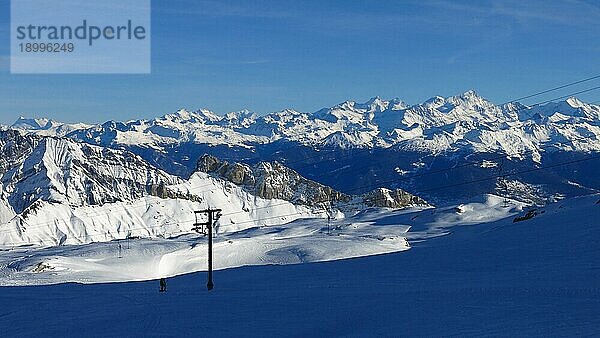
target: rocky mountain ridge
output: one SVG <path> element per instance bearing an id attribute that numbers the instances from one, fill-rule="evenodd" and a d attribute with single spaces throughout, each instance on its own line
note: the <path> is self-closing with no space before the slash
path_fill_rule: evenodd
<path id="1" fill-rule="evenodd" d="M 129 202 L 147 196 L 156 196 L 162 198 L 180 198 L 198 202 L 199 197 L 189 194 L 181 194 L 165 188 L 170 185 L 179 184 L 182 180 L 150 165 L 140 157 L 132 153 L 75 142 L 69 139 L 53 137 L 46 137 L 30 134 L 24 135 L 13 130 L 0 131 L 0 199 L 3 206 L 0 218 L 3 222 L 19 215 L 26 215 L 29 209 L 36 208 L 41 202 L 48 203 L 63 204 L 73 208 L 88 206 L 96 206 L 118 202 Z"/>
<path id="2" fill-rule="evenodd" d="M 310 206 L 342 207 L 346 205 L 358 205 L 369 207 L 403 208 L 411 206 L 428 206 L 427 202 L 420 198 L 400 189 L 393 190 L 382 188 L 378 188 L 362 195 L 351 195 L 340 192 L 322 184 L 305 178 L 293 170 L 278 162 L 261 162 L 253 166 L 241 163 L 224 161 L 210 155 L 203 155 L 198 162 L 198 170 L 228 181 L 242 187 L 256 196 L 265 199 L 279 199 Z"/>

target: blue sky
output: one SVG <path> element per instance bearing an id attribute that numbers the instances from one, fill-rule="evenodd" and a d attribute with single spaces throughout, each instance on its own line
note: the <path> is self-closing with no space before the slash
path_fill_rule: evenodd
<path id="1" fill-rule="evenodd" d="M 362 101 L 377 95 L 388 98 L 400 97 L 409 103 L 421 102 L 434 95 L 449 96 L 473 89 L 495 102 L 499 103 L 557 85 L 600 74 L 600 5 L 594 1 L 432 1 L 330 1 L 256 1 L 205 1 L 201 0 L 153 1 L 152 18 L 152 75 L 9 75 L 9 6 L 7 0 L 0 1 L 0 123 L 9 124 L 22 115 L 29 117 L 49 117 L 64 121 L 100 122 L 111 119 L 123 120 L 158 116 L 182 108 L 192 109 L 207 108 L 220 113 L 244 109 L 265 113 L 290 107 L 302 111 L 312 111 L 350 99 Z M 527 101 L 534 102 L 599 85 L 598 80 Z M 600 101 L 600 91 L 580 95 L 583 100 Z"/>

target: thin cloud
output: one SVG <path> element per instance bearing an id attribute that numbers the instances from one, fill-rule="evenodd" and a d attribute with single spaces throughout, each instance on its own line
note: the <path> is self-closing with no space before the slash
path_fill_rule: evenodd
<path id="1" fill-rule="evenodd" d="M 423 5 L 447 11 L 486 16 L 493 16 L 508 17 L 513 19 L 520 23 L 525 23 L 532 20 L 564 25 L 579 26 L 593 24 L 597 24 L 600 14 L 600 9 L 592 5 L 579 1 L 574 0 L 556 1 L 551 2 L 545 1 L 516 1 L 512 0 L 498 1 L 481 5 L 474 5 L 462 4 L 445 0 L 438 0 L 440 1 L 427 2 Z"/>
<path id="2" fill-rule="evenodd" d="M 292 11 L 277 9 L 267 6 L 255 6 L 255 2 L 248 5 L 239 5 L 215 1 L 196 1 L 180 1 L 175 7 L 175 3 L 169 3 L 169 7 L 160 7 L 153 9 L 161 14 L 182 15 L 196 15 L 219 17 L 237 17 L 260 18 L 288 18 L 294 15 Z"/>
<path id="3" fill-rule="evenodd" d="M 363 32 L 367 34 L 375 33 L 396 32 L 394 29 L 405 27 L 417 27 L 434 30 L 444 27 L 459 27 L 473 30 L 475 27 L 495 25 L 499 24 L 485 19 L 491 17 L 488 9 L 448 2 L 432 3 L 417 1 L 405 1 L 394 10 L 380 11 L 375 10 L 363 11 L 358 10 L 348 11 L 323 11 L 307 13 L 299 20 L 289 22 L 297 25 L 303 29 L 315 30 L 328 35 L 337 35 L 341 32 L 345 34 L 349 32 Z M 457 18 L 460 13 L 460 19 Z"/>
<path id="4" fill-rule="evenodd" d="M 251 65 L 266 64 L 272 62 L 268 59 L 254 59 L 228 60 L 205 58 L 193 58 L 182 61 L 187 64 L 198 65 Z"/>

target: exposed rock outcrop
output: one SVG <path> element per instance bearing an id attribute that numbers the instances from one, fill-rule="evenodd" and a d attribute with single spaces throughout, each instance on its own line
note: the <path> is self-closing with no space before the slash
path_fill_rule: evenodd
<path id="1" fill-rule="evenodd" d="M 314 181 L 304 178 L 295 171 L 277 162 L 262 162 L 252 167 L 244 164 L 222 161 L 213 156 L 205 155 L 198 162 L 198 170 L 217 176 L 230 182 L 243 187 L 256 196 L 265 199 L 279 199 L 294 202 L 292 203 L 314 206 L 326 203 L 350 202 L 352 197 Z"/>
<path id="2" fill-rule="evenodd" d="M 346 194 L 314 181 L 305 178 L 295 171 L 278 162 L 261 162 L 253 166 L 240 163 L 230 163 L 209 155 L 204 155 L 198 161 L 197 170 L 210 174 L 242 187 L 258 197 L 268 199 L 280 199 L 310 206 L 322 206 L 331 204 L 339 206 L 348 205 L 361 205 L 369 207 L 401 208 L 414 205 L 427 205 L 427 202 L 420 198 L 400 189 L 394 190 L 379 188 L 360 196 Z"/>
<path id="3" fill-rule="evenodd" d="M 379 188 L 363 195 L 362 194 L 363 201 L 367 206 L 372 207 L 402 208 L 411 205 L 425 205 L 428 203 L 421 198 L 400 189 L 392 190 L 384 188 Z"/>

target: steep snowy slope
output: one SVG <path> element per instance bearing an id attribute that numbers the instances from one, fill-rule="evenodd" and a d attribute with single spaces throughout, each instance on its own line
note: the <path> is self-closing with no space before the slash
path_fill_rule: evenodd
<path id="1" fill-rule="evenodd" d="M 324 218 L 328 214 L 324 211 L 297 205 L 281 200 L 268 200 L 257 198 L 235 186 L 200 173 L 193 176 L 189 181 L 173 186 L 167 186 L 166 190 L 186 198 L 164 198 L 152 196 L 141 197 L 127 202 L 116 202 L 93 206 L 72 207 L 66 204 L 38 201 L 35 208 L 24 214 L 20 214 L 0 226 L 0 247 L 24 246 L 29 244 L 46 246 L 110 241 L 114 239 L 137 238 L 175 237 L 193 232 L 194 210 L 201 210 L 210 207 L 223 209 L 223 214 L 216 229 L 219 234 L 260 226 L 274 225 L 289 222 L 302 217 L 315 218 Z"/>
<path id="2" fill-rule="evenodd" d="M 0 133 L 1 150 L 3 159 L 0 168 L 3 196 L 8 200 L 17 213 L 21 213 L 38 201 L 42 200 L 51 203 L 60 203 L 75 207 L 108 203 L 118 201 L 129 201 L 150 194 L 156 194 L 156 190 L 162 185 L 179 183 L 179 179 L 152 167 L 138 156 L 131 153 L 74 142 L 70 140 L 50 137 L 39 137 L 31 135 L 20 136 L 11 131 Z"/>
<path id="3" fill-rule="evenodd" d="M 107 205 L 116 205 L 125 220 L 131 211 L 126 206 L 134 201 L 150 196 L 165 198 L 179 198 L 194 201 L 200 201 L 198 197 L 170 191 L 165 186 L 179 184 L 181 180 L 149 165 L 138 156 L 131 153 L 74 142 L 68 139 L 21 134 L 12 130 L 0 132 L 1 159 L 0 164 L 0 236 L 3 242 L 46 244 L 53 243 L 91 241 L 93 238 L 85 238 L 90 232 L 98 231 L 99 225 L 104 220 L 109 229 L 120 228 L 119 213 L 107 208 L 100 210 Z M 83 240 L 71 239 L 72 236 L 83 236 Z M 109 235 L 103 238 L 113 238 Z M 116 219 L 114 223 L 109 222 Z"/>
<path id="4" fill-rule="evenodd" d="M 227 182 L 199 172 L 186 181 L 153 167 L 136 155 L 129 152 L 100 147 L 65 139 L 39 136 L 8 130 L 0 134 L 1 157 L 0 166 L 1 189 L 0 202 L 0 243 L 8 246 L 29 244 L 44 245 L 83 243 L 136 236 L 167 236 L 190 232 L 193 222 L 193 210 L 209 207 L 221 207 L 225 214 L 222 219 L 221 231 L 239 230 L 258 225 L 278 224 L 301 217 L 325 217 L 326 212 L 296 205 L 282 200 L 258 198 Z"/>

